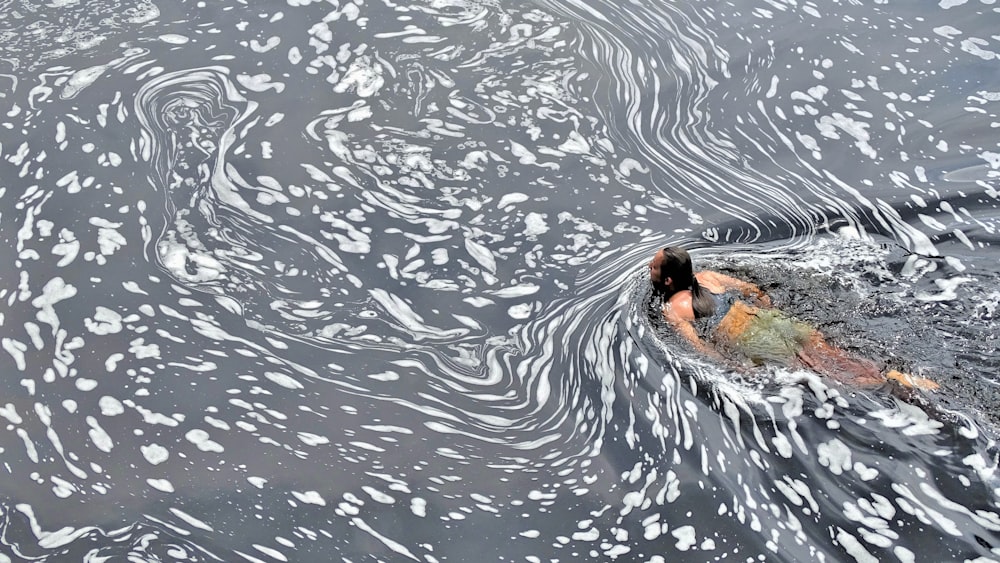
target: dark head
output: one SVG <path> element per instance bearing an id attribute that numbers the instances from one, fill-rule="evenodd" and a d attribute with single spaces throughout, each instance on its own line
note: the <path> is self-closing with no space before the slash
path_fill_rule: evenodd
<path id="1" fill-rule="evenodd" d="M 687 251 L 679 247 L 665 247 L 657 252 L 649 264 L 651 285 L 655 291 L 663 296 L 664 301 L 669 300 L 672 295 L 683 290 L 690 290 L 692 294 L 692 304 L 696 318 L 710 316 L 714 311 L 714 301 L 707 291 L 703 290 L 695 277 L 691 257 Z"/>
<path id="2" fill-rule="evenodd" d="M 679 247 L 667 247 L 657 251 L 649 265 L 651 282 L 654 289 L 659 292 L 667 294 L 667 297 L 681 290 L 689 289 L 695 281 L 691 257 L 687 251 Z"/>

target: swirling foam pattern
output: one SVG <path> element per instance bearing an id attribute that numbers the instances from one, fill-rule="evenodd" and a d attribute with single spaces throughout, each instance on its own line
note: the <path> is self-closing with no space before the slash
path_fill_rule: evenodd
<path id="1" fill-rule="evenodd" d="M 767 0 L 727 3 L 560 1 L 505 5 L 473 1 L 99 2 L 55 1 L 44 5 L 0 0 L 0 227 L 6 241 L 1 296 L 0 560 L 363 561 L 1000 560 L 995 395 L 971 395 L 996 378 L 997 191 L 998 39 L 989 23 L 1000 15 L 989 2 L 950 0 L 924 6 Z M 888 390 L 861 392 L 802 373 L 775 369 L 739 373 L 705 362 L 674 339 L 651 307 L 644 264 L 657 246 L 688 243 L 701 263 L 756 278 L 790 311 L 821 325 L 844 345 L 943 382 L 935 397 L 900 400 Z"/>

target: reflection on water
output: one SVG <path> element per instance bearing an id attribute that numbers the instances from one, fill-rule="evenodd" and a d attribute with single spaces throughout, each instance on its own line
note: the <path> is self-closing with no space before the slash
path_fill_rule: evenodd
<path id="1" fill-rule="evenodd" d="M 1000 560 L 995 419 L 997 268 L 998 79 L 990 71 L 1000 50 L 988 22 L 999 14 L 990 3 L 831 5 L 767 2 L 674 4 L 546 2 L 503 6 L 478 2 L 378 3 L 290 0 L 286 3 L 0 3 L 0 206 L 4 239 L 1 418 L 0 561 L 81 559 L 305 561 L 320 560 L 612 560 Z M 755 279 L 785 309 L 817 326 L 843 346 L 941 382 L 941 394 L 911 397 L 890 388 L 864 393 L 799 371 L 732 372 L 689 353 L 651 309 L 644 265 L 657 247 L 679 243 L 694 248 L 699 263 Z"/>

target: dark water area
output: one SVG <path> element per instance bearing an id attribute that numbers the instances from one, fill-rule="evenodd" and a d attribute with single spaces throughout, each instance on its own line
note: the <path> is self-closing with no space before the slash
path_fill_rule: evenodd
<path id="1" fill-rule="evenodd" d="M 1000 186 L 1000 7 L 988 0 L 892 1 L 580 2 L 352 1 L 111 2 L 0 0 L 0 374 L 0 561 L 1000 561 L 998 342 Z M 697 265 L 748 278 L 768 290 L 777 306 L 812 324 L 849 351 L 939 382 L 941 390 L 856 389 L 792 368 L 731 369 L 701 357 L 673 335 L 652 305 L 646 262 L 668 243 L 690 247 Z"/>

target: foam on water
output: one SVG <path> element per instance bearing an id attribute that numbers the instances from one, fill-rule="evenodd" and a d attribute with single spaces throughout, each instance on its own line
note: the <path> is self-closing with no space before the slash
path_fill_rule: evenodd
<path id="1" fill-rule="evenodd" d="M 279 6 L 81 2 L 7 5 L 0 16 L 0 133 L 0 228 L 9 244 L 0 318 L 4 379 L 0 449 L 7 475 L 0 486 L 0 558 L 73 559 L 309 560 L 339 552 L 344 559 L 474 560 L 492 552 L 510 560 L 843 559 L 987 558 L 1000 555 L 995 445 L 968 404 L 899 399 L 886 391 L 857 391 L 793 369 L 735 373 L 689 353 L 652 312 L 643 265 L 655 248 L 674 241 L 733 249 L 695 252 L 699 262 L 758 280 L 787 307 L 853 348 L 944 382 L 986 374 L 995 363 L 996 199 L 996 80 L 980 71 L 1000 50 L 983 22 L 997 10 L 986 3 L 942 2 L 933 16 L 905 7 L 780 3 L 694 4 L 549 2 L 513 7 L 472 1 L 368 4 L 290 0 Z M 778 42 L 784 32 L 807 40 Z"/>

